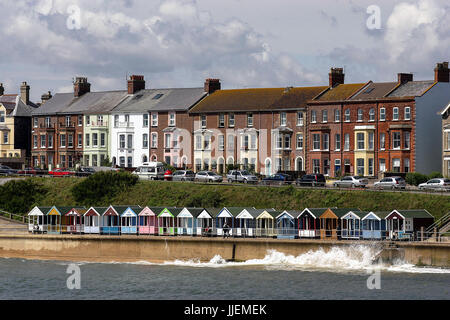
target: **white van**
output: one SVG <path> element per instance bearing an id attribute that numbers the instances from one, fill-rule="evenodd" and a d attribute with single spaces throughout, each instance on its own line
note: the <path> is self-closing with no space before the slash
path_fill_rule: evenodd
<path id="1" fill-rule="evenodd" d="M 144 163 L 140 166 L 136 168 L 136 170 L 132 173 L 138 175 L 140 179 L 149 180 L 163 180 L 164 178 L 164 174 L 166 170 L 163 163 L 159 162 L 148 162 Z"/>

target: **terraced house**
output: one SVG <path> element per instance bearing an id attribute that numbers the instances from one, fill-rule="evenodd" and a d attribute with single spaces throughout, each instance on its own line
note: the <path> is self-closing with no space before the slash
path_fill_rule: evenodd
<path id="1" fill-rule="evenodd" d="M 4 94 L 5 90 L 2 83 L 0 83 L 0 163 L 18 169 L 28 165 L 30 156 L 30 148 L 31 112 L 39 106 L 30 101 L 29 97 L 30 87 L 26 82 L 23 82 L 20 89 L 20 94 Z"/>
<path id="2" fill-rule="evenodd" d="M 442 174 L 446 177 L 450 178 L 450 103 L 439 113 L 442 117 L 442 170 Z"/>

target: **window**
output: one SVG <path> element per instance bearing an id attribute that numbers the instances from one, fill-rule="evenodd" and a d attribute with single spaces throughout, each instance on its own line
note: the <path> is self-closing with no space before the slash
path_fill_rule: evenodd
<path id="1" fill-rule="evenodd" d="M 120 157 L 119 160 L 120 167 L 125 167 L 125 157 Z"/>
<path id="2" fill-rule="evenodd" d="M 365 148 L 364 133 L 357 133 L 357 149 L 360 150 L 364 150 Z"/>
<path id="3" fill-rule="evenodd" d="M 284 148 L 286 149 L 290 149 L 291 147 L 291 139 L 290 135 L 285 135 L 284 138 L 284 143 L 285 141 Z"/>
<path id="4" fill-rule="evenodd" d="M 448 150 L 450 150 L 450 131 L 448 132 L 446 132 L 446 136 L 447 138 L 446 140 L 447 144 L 445 149 Z"/>
<path id="5" fill-rule="evenodd" d="M 119 115 L 114 115 L 114 126 L 117 127 L 119 126 Z"/>
<path id="6" fill-rule="evenodd" d="M 336 151 L 340 151 L 341 147 L 341 139 L 340 134 L 336 134 L 335 137 L 335 149 Z"/>
<path id="7" fill-rule="evenodd" d="M 41 135 L 40 138 L 41 144 L 41 148 L 45 148 L 46 146 L 46 137 L 45 135 Z M 4 142 L 6 145 L 8 137 L 7 135 L 7 132 L 4 132 Z"/>
<path id="8" fill-rule="evenodd" d="M 133 165 L 133 159 L 132 157 L 128 157 L 127 160 L 127 167 L 131 168 Z"/>
<path id="9" fill-rule="evenodd" d="M 286 112 L 281 112 L 280 115 L 280 125 L 282 126 L 286 126 L 287 122 L 287 116 Z"/>
<path id="10" fill-rule="evenodd" d="M 70 116 L 66 116 L 66 122 L 65 120 L 66 124 L 66 127 L 70 127 L 71 125 L 71 117 Z"/>
<path id="11" fill-rule="evenodd" d="M 385 121 L 386 119 L 386 109 L 384 108 L 380 108 L 380 121 Z"/>
<path id="12" fill-rule="evenodd" d="M 83 124 L 83 117 L 84 116 L 80 115 L 78 117 L 78 126 L 82 126 Z"/>
<path id="13" fill-rule="evenodd" d="M 38 118 L 34 117 L 36 118 L 33 118 L 33 125 L 36 129 L 38 126 Z M 4 114 L 3 117 L 3 121 L 2 122 L 6 121 L 4 119 Z"/>
<path id="14" fill-rule="evenodd" d="M 78 134 L 77 137 L 77 145 L 78 147 L 82 147 L 82 134 Z"/>
<path id="15" fill-rule="evenodd" d="M 92 155 L 92 166 L 96 167 L 98 164 L 98 159 L 97 155 Z"/>
<path id="16" fill-rule="evenodd" d="M 313 110 L 311 112 L 311 123 L 316 123 L 317 119 L 316 112 L 317 111 Z"/>
<path id="17" fill-rule="evenodd" d="M 170 112 L 169 115 L 169 126 L 175 126 L 176 124 L 176 118 L 175 120 L 176 115 L 175 112 Z"/>
<path id="18" fill-rule="evenodd" d="M 225 115 L 223 114 L 219 114 L 218 125 L 219 128 L 221 128 L 225 126 Z"/>
<path id="19" fill-rule="evenodd" d="M 358 109 L 357 114 L 357 121 L 361 122 L 362 120 L 363 122 L 363 109 Z"/>
<path id="20" fill-rule="evenodd" d="M 202 137 L 201 135 L 197 135 L 196 138 L 196 149 L 198 150 L 202 150 Z"/>
<path id="21" fill-rule="evenodd" d="M 85 144 L 88 148 L 90 145 L 90 135 L 89 134 L 85 134 L 85 138 L 86 140 Z"/>
<path id="22" fill-rule="evenodd" d="M 320 159 L 313 159 L 313 173 L 318 174 L 320 173 Z"/>
<path id="23" fill-rule="evenodd" d="M 201 115 L 201 128 L 206 128 L 207 124 L 207 120 L 206 115 Z"/>
<path id="24" fill-rule="evenodd" d="M 224 150 L 224 135 L 220 135 L 218 136 L 219 146 L 219 150 L 222 151 Z"/>
<path id="25" fill-rule="evenodd" d="M 374 134 L 373 132 L 369 132 L 369 142 L 368 140 L 369 146 L 369 150 L 374 150 Z"/>
<path id="26" fill-rule="evenodd" d="M 128 149 L 132 149 L 133 147 L 133 135 L 128 135 L 127 138 L 127 147 Z"/>
<path id="27" fill-rule="evenodd" d="M 151 146 L 153 148 L 157 148 L 157 133 L 152 133 L 151 136 L 152 137 Z"/>
<path id="28" fill-rule="evenodd" d="M 62 167 L 65 167 L 66 165 L 66 159 L 65 155 L 61 155 L 60 158 L 60 162 Z"/>
<path id="29" fill-rule="evenodd" d="M 0 111 L 0 122 L 4 123 L 5 121 L 5 111 Z M 37 127 L 37 125 L 34 126 Z M 37 119 L 36 117 L 35 119 Z"/>
<path id="30" fill-rule="evenodd" d="M 93 133 L 92 136 L 92 143 L 93 147 L 97 147 L 98 145 L 98 135 L 97 133 Z"/>
<path id="31" fill-rule="evenodd" d="M 303 126 L 304 124 L 303 112 L 297 112 L 297 126 Z"/>
<path id="32" fill-rule="evenodd" d="M 48 137 L 48 148 L 53 148 L 53 136 L 51 133 Z"/>
<path id="33" fill-rule="evenodd" d="M 50 117 L 46 117 L 45 122 L 47 128 L 51 128 L 51 118 Z"/>
<path id="34" fill-rule="evenodd" d="M 339 159 L 335 159 L 335 174 L 337 177 L 340 173 L 341 169 L 341 160 Z"/>
<path id="35" fill-rule="evenodd" d="M 247 115 L 247 126 L 249 127 L 253 127 L 253 115 L 254 114 L 250 113 L 248 114 Z"/>
<path id="36" fill-rule="evenodd" d="M 252 134 L 251 137 L 251 149 L 255 150 L 257 148 L 256 145 L 257 136 L 254 134 Z"/>
<path id="37" fill-rule="evenodd" d="M 69 148 L 73 148 L 73 136 L 74 135 L 70 134 L 68 136 L 68 146 Z"/>
<path id="38" fill-rule="evenodd" d="M 404 114 L 404 119 L 406 120 L 410 120 L 411 118 L 411 108 L 409 107 L 405 107 Z"/>
<path id="39" fill-rule="evenodd" d="M 205 145 L 204 149 L 206 150 L 210 150 L 211 144 L 211 136 L 209 135 L 205 135 L 204 139 L 205 139 L 204 143 Z"/>
<path id="40" fill-rule="evenodd" d="M 125 134 L 124 136 L 123 134 L 119 136 L 119 143 L 120 149 L 125 149 Z M 125 163 L 125 160 L 124 161 Z"/>
<path id="41" fill-rule="evenodd" d="M 330 171 L 330 163 L 329 159 L 324 159 L 323 164 L 324 162 L 324 166 L 323 170 L 325 175 L 329 175 Z"/>
<path id="42" fill-rule="evenodd" d="M 320 134 L 313 134 L 313 150 L 320 150 Z"/>
<path id="43" fill-rule="evenodd" d="M 335 117 L 335 122 L 340 122 L 340 109 L 335 109 L 334 113 Z"/>
<path id="44" fill-rule="evenodd" d="M 232 135 L 228 135 L 228 150 L 234 150 L 234 136 Z"/>
<path id="45" fill-rule="evenodd" d="M 34 149 L 38 148 L 38 139 L 37 135 L 33 135 L 33 148 L 36 148 Z"/>
<path id="46" fill-rule="evenodd" d="M 60 136 L 60 147 L 65 148 L 66 144 L 66 136 L 67 135 L 63 134 L 61 135 Z"/>
<path id="47" fill-rule="evenodd" d="M 151 116 L 151 125 L 154 127 L 158 126 L 158 113 L 152 113 Z"/>
<path id="48" fill-rule="evenodd" d="M 242 139 L 242 147 L 246 150 L 248 150 L 249 144 L 249 136 L 247 135 L 245 135 L 241 137 Z"/>
<path id="49" fill-rule="evenodd" d="M 385 133 L 380 133 L 380 148 L 381 150 L 385 150 Z"/>
<path id="50" fill-rule="evenodd" d="M 278 149 L 282 149 L 283 145 L 282 147 L 283 141 L 283 135 L 279 134 L 277 134 L 277 143 L 276 148 Z"/>
<path id="51" fill-rule="evenodd" d="M 364 159 L 362 158 L 358 158 L 357 161 L 357 174 L 360 176 L 364 176 L 365 171 L 364 168 Z"/>
<path id="52" fill-rule="evenodd" d="M 302 133 L 298 133 L 297 135 L 296 142 L 296 148 L 300 150 L 303 149 L 303 135 Z"/>
<path id="53" fill-rule="evenodd" d="M 345 112 L 344 117 L 345 115 L 345 122 L 350 122 L 350 109 L 346 109 Z"/>
<path id="54" fill-rule="evenodd" d="M 329 150 L 329 135 L 330 134 L 327 133 L 323 134 L 323 150 Z"/>
<path id="55" fill-rule="evenodd" d="M 326 110 L 322 110 L 322 122 L 325 123 L 328 121 L 328 111 Z"/>
<path id="56" fill-rule="evenodd" d="M 166 139 L 164 139 L 165 143 L 165 148 L 171 148 L 171 134 L 165 134 L 164 138 Z"/>
<path id="57" fill-rule="evenodd" d="M 393 162 L 393 169 L 392 167 L 393 172 L 400 172 L 401 166 L 400 159 L 395 159 L 394 157 L 392 164 Z"/>
<path id="58" fill-rule="evenodd" d="M 127 114 L 126 116 L 125 114 L 125 122 L 127 125 L 128 126 L 129 126 L 130 118 L 131 117 Z"/>
<path id="59" fill-rule="evenodd" d="M 385 159 L 380 158 L 379 160 L 380 172 L 385 172 L 386 170 L 386 163 Z"/>
<path id="60" fill-rule="evenodd" d="M 143 117 L 143 127 L 148 127 L 149 121 L 149 116 L 148 114 L 144 114 Z"/>
<path id="61" fill-rule="evenodd" d="M 105 147 L 106 143 L 105 139 L 106 141 L 106 138 L 105 133 L 101 133 L 100 136 L 100 143 L 101 147 Z"/>
<path id="62" fill-rule="evenodd" d="M 398 107 L 394 107 L 393 110 L 393 120 L 395 121 L 399 120 L 399 109 Z"/>
<path id="63" fill-rule="evenodd" d="M 235 125 L 235 115 L 231 113 L 230 115 L 229 113 L 228 122 L 228 126 L 230 127 L 234 127 Z"/>
<path id="64" fill-rule="evenodd" d="M 401 147 L 401 139 L 400 132 L 393 132 L 393 149 L 400 149 Z"/>
<path id="65" fill-rule="evenodd" d="M 368 161 L 368 175 L 372 176 L 373 174 L 373 170 L 374 160 L 373 158 L 369 158 Z"/>
<path id="66" fill-rule="evenodd" d="M 85 119 L 86 125 L 90 125 L 90 116 L 86 116 Z"/>
<path id="67" fill-rule="evenodd" d="M 410 132 L 406 131 L 405 133 L 404 131 L 404 149 L 410 149 Z"/>
<path id="68" fill-rule="evenodd" d="M 405 158 L 404 161 L 404 172 L 406 173 L 410 172 L 410 160 L 409 158 Z"/>
<path id="69" fill-rule="evenodd" d="M 148 148 L 148 134 L 143 134 L 143 148 Z"/>
<path id="70" fill-rule="evenodd" d="M 369 121 L 375 121 L 375 112 L 374 108 L 371 108 L 369 111 Z"/>
<path id="71" fill-rule="evenodd" d="M 4 143 L 7 144 L 8 144 L 8 132 L 4 132 L 3 137 Z M 44 138 L 45 140 L 45 135 Z M 44 143 L 45 145 L 45 142 Z"/>
<path id="72" fill-rule="evenodd" d="M 349 151 L 350 143 L 350 136 L 348 133 L 344 135 L 344 149 L 345 151 Z"/>

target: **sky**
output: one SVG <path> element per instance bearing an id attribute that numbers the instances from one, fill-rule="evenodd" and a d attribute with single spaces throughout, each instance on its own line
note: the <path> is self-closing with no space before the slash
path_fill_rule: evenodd
<path id="1" fill-rule="evenodd" d="M 0 83 L 4 83 L 5 93 L 17 93 L 23 80 L 31 86 L 31 100 L 39 103 L 42 93 L 73 92 L 73 77 L 82 76 L 88 77 L 92 91 L 125 90 L 127 75 L 137 74 L 145 76 L 147 88 L 202 87 L 206 78 L 220 78 L 223 89 L 238 88 L 327 85 L 330 67 L 344 67 L 346 82 L 395 81 L 399 72 L 412 72 L 416 80 L 433 79 L 436 62 L 450 61 L 450 3 L 446 0 L 307 0 L 57 0 L 0 0 L 0 39 L 2 46 L 0 61 Z"/>

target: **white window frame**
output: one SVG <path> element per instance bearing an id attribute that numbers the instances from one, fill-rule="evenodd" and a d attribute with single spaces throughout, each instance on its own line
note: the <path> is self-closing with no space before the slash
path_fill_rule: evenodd
<path id="1" fill-rule="evenodd" d="M 405 107 L 404 112 L 404 120 L 411 120 L 411 107 Z"/>
<path id="2" fill-rule="evenodd" d="M 382 107 L 381 109 L 380 107 L 380 121 L 386 121 L 386 108 Z"/>
<path id="3" fill-rule="evenodd" d="M 399 109 L 398 107 L 394 107 L 393 110 L 393 121 L 399 121 Z"/>

